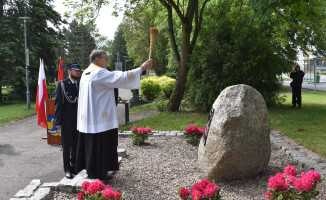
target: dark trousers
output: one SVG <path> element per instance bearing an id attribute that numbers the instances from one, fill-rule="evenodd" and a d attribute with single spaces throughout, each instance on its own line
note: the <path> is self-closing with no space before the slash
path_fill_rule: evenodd
<path id="1" fill-rule="evenodd" d="M 296 106 L 297 103 L 300 108 L 301 106 L 301 86 L 293 86 L 292 89 L 292 102 L 293 106 Z"/>
<path id="2" fill-rule="evenodd" d="M 70 172 L 74 172 L 76 164 L 77 145 L 78 141 L 78 131 L 74 129 L 65 129 L 63 126 L 61 136 L 61 140 L 63 152 L 63 160 L 64 170 L 65 172 L 69 171 Z"/>

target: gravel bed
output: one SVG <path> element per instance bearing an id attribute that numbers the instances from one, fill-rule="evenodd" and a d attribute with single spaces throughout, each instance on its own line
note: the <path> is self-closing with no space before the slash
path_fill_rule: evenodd
<path id="1" fill-rule="evenodd" d="M 119 190 L 125 192 L 125 200 L 155 200 L 153 199 L 175 200 L 179 199 L 177 193 L 177 187 L 185 187 L 189 189 L 194 183 L 199 181 L 204 178 L 198 167 L 197 152 L 198 147 L 193 146 L 189 144 L 181 137 L 149 137 L 146 145 L 140 146 L 132 145 L 131 141 L 127 138 L 119 138 L 119 148 L 125 148 L 127 151 L 127 157 L 123 159 L 118 172 L 114 176 L 111 180 L 106 181 L 105 184 L 109 184 L 114 190 Z M 221 182 L 217 183 L 221 191 L 222 198 L 228 200 L 243 200 L 264 199 L 264 194 L 267 190 L 268 186 L 268 179 L 284 169 L 287 165 L 292 165 L 299 168 L 291 158 L 272 144 L 272 156 L 268 166 L 264 170 L 263 172 L 255 177 L 225 183 Z M 75 194 L 71 194 L 55 192 L 52 200 L 71 199 L 77 199 Z M 326 199 L 326 184 L 320 184 L 317 188 L 320 192 L 318 199 Z"/>

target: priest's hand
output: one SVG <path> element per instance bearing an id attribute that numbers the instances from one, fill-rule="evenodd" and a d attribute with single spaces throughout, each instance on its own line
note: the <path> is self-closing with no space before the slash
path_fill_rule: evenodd
<path id="1" fill-rule="evenodd" d="M 150 69 L 151 67 L 152 59 L 148 60 L 141 65 L 141 70 L 142 72 Z"/>

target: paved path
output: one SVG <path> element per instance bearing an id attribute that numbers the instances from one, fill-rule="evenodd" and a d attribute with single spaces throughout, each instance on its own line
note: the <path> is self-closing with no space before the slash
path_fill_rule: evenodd
<path id="1" fill-rule="evenodd" d="M 46 136 L 46 130 L 43 128 L 37 125 L 37 115 L 0 127 L 0 191 L 1 195 L 0 199 L 9 199 L 15 195 L 17 191 L 29 184 L 32 179 L 41 179 L 41 182 L 59 182 L 64 176 L 62 161 L 62 153 L 60 145 L 48 145 L 47 140 L 41 138 Z M 120 126 L 125 123 L 124 112 L 124 105 L 118 104 L 119 122 Z M 132 97 L 130 90 L 120 90 L 119 93 L 121 97 L 126 98 Z M 129 117 L 131 122 L 145 117 L 147 116 L 133 115 Z"/>
<path id="2" fill-rule="evenodd" d="M 322 91 L 326 91 L 326 83 L 316 83 L 316 88 L 314 83 L 309 83 L 303 82 L 302 87 L 302 88 L 307 89 L 314 90 L 314 89 Z M 290 82 L 293 80 L 285 81 L 283 80 L 282 84 L 286 86 L 290 86 Z M 326 77 L 325 75 L 321 75 L 320 81 L 322 82 L 326 82 Z M 290 77 L 285 74 L 282 74 L 282 77 L 284 78 L 288 78 Z"/>
<path id="3" fill-rule="evenodd" d="M 121 126 L 125 124 L 125 105 L 123 104 L 118 104 L 117 106 L 119 122 L 119 126 Z M 121 99 L 126 100 L 130 100 L 132 98 L 132 94 L 130 90 L 124 89 L 119 89 L 119 97 L 121 97 Z M 129 121 L 131 120 L 130 118 Z"/>
<path id="4" fill-rule="evenodd" d="M 37 117 L 35 116 L 30 117 L 0 128 L 0 187 L 1 199 L 9 199 L 14 196 L 17 191 L 29 184 L 32 179 L 40 179 L 45 182 L 59 181 L 64 177 L 62 162 L 62 154 L 60 146 L 52 146 L 47 144 L 47 140 L 42 139 L 42 137 L 46 136 L 46 130 L 43 128 L 37 125 Z"/>

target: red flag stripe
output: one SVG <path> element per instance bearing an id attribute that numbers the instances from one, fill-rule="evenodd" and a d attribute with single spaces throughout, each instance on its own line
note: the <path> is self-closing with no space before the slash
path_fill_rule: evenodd
<path id="1" fill-rule="evenodd" d="M 65 79 L 64 75 L 63 62 L 61 56 L 60 59 L 59 66 L 58 75 L 57 82 L 63 79 Z"/>

